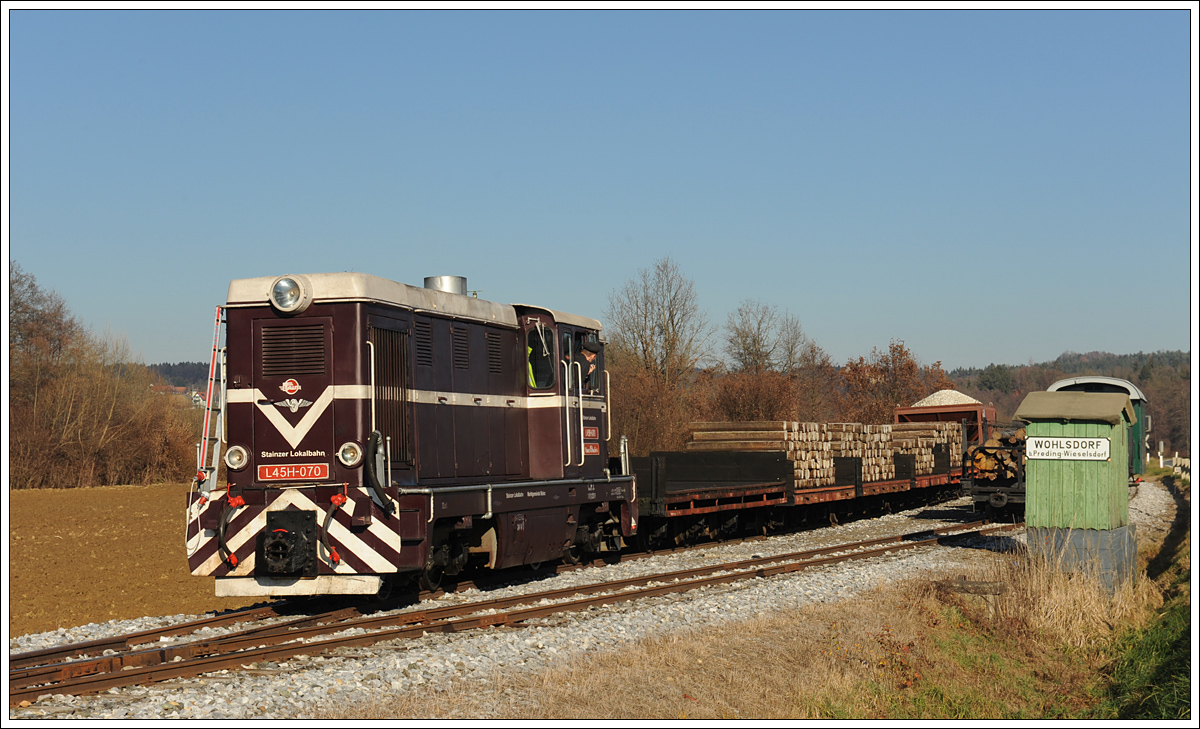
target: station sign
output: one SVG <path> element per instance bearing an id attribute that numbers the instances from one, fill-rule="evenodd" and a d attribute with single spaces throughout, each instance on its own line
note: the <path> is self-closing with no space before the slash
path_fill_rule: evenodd
<path id="1" fill-rule="evenodd" d="M 1031 437 L 1026 439 L 1026 455 L 1028 459 L 1106 461 L 1110 459 L 1110 438 L 1049 437 Z"/>

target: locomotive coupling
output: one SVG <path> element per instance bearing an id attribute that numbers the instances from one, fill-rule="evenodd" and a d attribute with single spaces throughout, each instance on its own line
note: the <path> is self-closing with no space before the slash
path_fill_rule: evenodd
<path id="1" fill-rule="evenodd" d="M 266 576 L 316 577 L 318 573 L 317 544 L 317 524 L 315 511 L 287 511 L 267 512 L 266 527 L 257 537 L 255 574 Z"/>

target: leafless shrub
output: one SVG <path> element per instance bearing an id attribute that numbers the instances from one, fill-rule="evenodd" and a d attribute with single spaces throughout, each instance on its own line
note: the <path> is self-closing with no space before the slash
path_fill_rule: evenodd
<path id="1" fill-rule="evenodd" d="M 67 310 L 59 296 L 40 290 L 34 278 L 14 264 L 9 288 L 16 306 L 10 313 L 10 447 L 9 480 L 11 488 L 55 488 L 136 483 L 185 479 L 194 465 L 193 446 L 203 414 L 181 397 L 161 396 L 150 390 L 156 379 L 144 365 L 133 361 L 125 341 L 108 334 L 97 338 L 82 328 Z"/>

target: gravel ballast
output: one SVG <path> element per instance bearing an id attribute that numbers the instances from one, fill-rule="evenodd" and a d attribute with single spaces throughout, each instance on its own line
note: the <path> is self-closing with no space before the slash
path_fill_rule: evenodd
<path id="1" fill-rule="evenodd" d="M 751 580 L 554 616 L 513 628 L 492 628 L 448 635 L 434 634 L 323 655 L 256 664 L 246 671 L 212 673 L 200 678 L 174 680 L 152 686 L 115 689 L 93 696 L 46 695 L 27 707 L 10 707 L 9 719 L 281 719 L 304 718 L 321 709 L 426 685 L 439 685 L 456 678 L 488 680 L 496 671 L 539 670 L 576 653 L 618 648 L 650 636 L 714 625 L 816 603 L 834 602 L 918 573 L 939 571 L 986 558 L 986 549 L 999 550 L 1012 545 L 1013 536 L 988 537 L 970 549 L 939 546 L 896 552 L 867 560 L 822 567 L 772 578 Z M 447 605 L 542 591 L 753 557 L 779 554 L 925 529 L 963 520 L 971 508 L 966 498 L 945 504 L 817 530 L 579 570 L 538 581 L 480 592 L 474 589 L 443 596 L 422 606 Z M 15 653 L 160 627 L 201 617 L 177 615 L 95 624 L 10 639 L 10 652 Z M 1167 530 L 1175 502 L 1161 484 L 1142 483 L 1130 504 L 1130 517 L 1140 534 Z M 227 631 L 218 629 L 174 639 L 183 642 Z"/>

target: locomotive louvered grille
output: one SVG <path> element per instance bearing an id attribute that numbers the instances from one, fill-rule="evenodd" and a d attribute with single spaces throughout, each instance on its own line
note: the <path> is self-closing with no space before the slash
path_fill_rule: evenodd
<path id="1" fill-rule="evenodd" d="M 453 364 L 456 369 L 470 369 L 469 336 L 467 327 L 453 326 L 452 331 Z"/>
<path id="2" fill-rule="evenodd" d="M 428 321 L 415 320 L 414 323 L 414 329 L 416 348 L 416 364 L 420 366 L 432 367 L 433 361 L 432 323 Z"/>
<path id="3" fill-rule="evenodd" d="M 390 437 L 392 461 L 412 462 L 408 398 L 409 383 L 409 334 L 402 332 L 371 327 L 370 338 L 374 348 L 375 418 L 376 427 L 385 438 Z"/>
<path id="4" fill-rule="evenodd" d="M 279 327 L 263 327 L 262 332 L 262 375 L 268 377 L 306 375 L 322 375 L 326 373 L 325 331 L 323 325 L 314 325 Z"/>
<path id="5" fill-rule="evenodd" d="M 499 333 L 487 332 L 485 336 L 488 360 L 488 370 L 490 374 L 502 374 L 502 352 L 501 339 Z"/>

